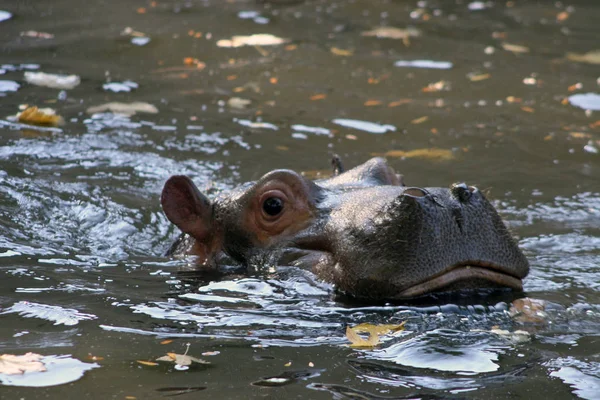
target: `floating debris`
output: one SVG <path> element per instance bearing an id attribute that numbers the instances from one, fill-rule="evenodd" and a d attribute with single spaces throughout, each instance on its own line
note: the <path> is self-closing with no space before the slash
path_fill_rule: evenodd
<path id="1" fill-rule="evenodd" d="M 266 17 L 260 15 L 259 12 L 255 11 L 242 11 L 238 12 L 238 18 L 243 19 L 250 19 L 254 21 L 255 23 L 263 25 L 268 23 L 269 19 Z"/>
<path id="2" fill-rule="evenodd" d="M 509 51 L 515 53 L 529 53 L 530 49 L 529 48 L 525 46 L 507 43 L 506 42 L 501 44 L 501 45 L 504 50 Z"/>
<path id="3" fill-rule="evenodd" d="M 49 33 L 43 32 L 39 32 L 31 30 L 28 31 L 20 32 L 20 36 L 25 37 L 37 38 L 42 39 L 50 39 L 54 38 L 54 35 Z"/>
<path id="4" fill-rule="evenodd" d="M 571 61 L 578 62 L 593 64 L 600 64 L 600 50 L 593 50 L 582 54 L 578 53 L 574 53 L 570 52 L 566 54 L 566 58 Z"/>
<path id="5" fill-rule="evenodd" d="M 241 119 L 234 119 L 234 122 L 236 122 L 241 125 L 244 126 L 251 128 L 260 129 L 265 129 L 278 130 L 279 128 L 275 125 L 270 123 L 262 122 L 254 122 L 249 120 Z"/>
<path id="6" fill-rule="evenodd" d="M 72 89 L 80 84 L 80 77 L 76 75 L 66 75 L 52 74 L 41 72 L 25 72 L 24 75 L 26 82 L 38 86 L 66 90 Z"/>
<path id="7" fill-rule="evenodd" d="M 114 82 L 106 83 L 102 86 L 105 91 L 109 91 L 117 93 L 120 92 L 130 92 L 134 89 L 137 89 L 140 85 L 132 81 L 125 81 L 123 82 Z"/>
<path id="8" fill-rule="evenodd" d="M 443 61 L 423 60 L 399 60 L 394 63 L 394 66 L 399 67 L 409 67 L 431 69 L 451 69 L 454 65 L 450 62 Z"/>
<path id="9" fill-rule="evenodd" d="M 0 355 L 0 374 L 9 375 L 20 375 L 26 372 L 43 372 L 47 370 L 43 362 L 40 361 L 43 356 L 39 354 L 29 352 L 24 355 L 20 355 L 4 354 Z"/>
<path id="10" fill-rule="evenodd" d="M 238 109 L 244 109 L 248 107 L 251 103 L 251 100 L 246 99 L 238 97 L 232 97 L 227 101 L 227 105 L 231 108 Z"/>
<path id="11" fill-rule="evenodd" d="M 600 110 L 600 94 L 594 93 L 586 93 L 584 94 L 575 94 L 568 97 L 568 100 L 571 105 L 587 110 L 591 110 L 595 111 Z"/>
<path id="12" fill-rule="evenodd" d="M 280 45 L 289 42 L 289 39 L 280 38 L 276 36 L 269 34 L 253 34 L 255 35 L 243 36 L 234 36 L 230 39 L 224 39 L 217 41 L 217 46 L 225 48 L 235 48 L 245 46 L 267 46 Z"/>
<path id="13" fill-rule="evenodd" d="M 148 103 L 142 102 L 123 103 L 119 102 L 110 102 L 102 105 L 89 107 L 86 111 L 87 113 L 92 114 L 101 113 L 106 111 L 127 116 L 132 116 L 139 112 L 144 113 L 154 114 L 158 113 L 158 109 L 153 105 Z"/>
<path id="14" fill-rule="evenodd" d="M 396 127 L 392 125 L 386 124 L 379 124 L 367 121 L 358 120 L 350 119 L 335 119 L 331 121 L 338 125 L 359 130 L 365 131 L 371 133 L 377 134 L 381 134 L 385 133 L 389 131 L 395 131 Z"/>
<path id="15" fill-rule="evenodd" d="M 0 22 L 7 20 L 13 17 L 11 13 L 6 11 L 0 10 Z"/>
<path id="16" fill-rule="evenodd" d="M 20 87 L 20 86 L 17 82 L 8 80 L 0 80 L 0 93 L 7 92 L 16 92 Z"/>
<path id="17" fill-rule="evenodd" d="M 10 375 L 0 373 L 0 383 L 3 385 L 29 387 L 44 387 L 60 385 L 75 381 L 82 377 L 85 372 L 92 369 L 101 367 L 96 363 L 85 363 L 68 355 L 60 355 L 42 356 L 38 354 L 28 353 L 23 356 L 11 356 L 14 357 L 26 357 L 20 361 L 32 367 L 20 374 Z M 41 363 L 41 366 L 36 363 Z"/>
<path id="18" fill-rule="evenodd" d="M 385 38 L 390 39 L 394 39 L 407 40 L 412 37 L 417 37 L 421 36 L 421 31 L 415 28 L 410 27 L 402 29 L 403 28 L 387 27 L 377 27 L 369 31 L 362 32 L 361 36 L 370 37 Z"/>

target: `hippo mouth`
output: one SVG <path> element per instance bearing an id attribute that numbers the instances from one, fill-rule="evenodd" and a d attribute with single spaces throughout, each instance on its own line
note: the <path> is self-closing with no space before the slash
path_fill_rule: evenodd
<path id="1" fill-rule="evenodd" d="M 453 266 L 438 274 L 424 281 L 409 287 L 401 291 L 397 296 L 405 298 L 421 296 L 429 293 L 449 291 L 464 289 L 485 288 L 507 288 L 522 292 L 523 287 L 521 279 L 506 272 L 499 267 L 492 265 L 486 265 L 475 263 L 464 264 Z"/>

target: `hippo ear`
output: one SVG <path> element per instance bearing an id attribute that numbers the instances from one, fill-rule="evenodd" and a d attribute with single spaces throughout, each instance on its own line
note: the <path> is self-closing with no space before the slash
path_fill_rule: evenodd
<path id="1" fill-rule="evenodd" d="M 212 208 L 210 200 L 203 195 L 189 178 L 185 176 L 177 175 L 168 179 L 162 191 L 161 200 L 162 207 L 168 219 L 177 226 L 184 232 L 201 241 L 205 240 L 208 236 L 212 227 Z"/>

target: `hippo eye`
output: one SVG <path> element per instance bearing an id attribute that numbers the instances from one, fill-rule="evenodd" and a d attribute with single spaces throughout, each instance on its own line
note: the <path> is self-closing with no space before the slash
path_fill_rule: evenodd
<path id="1" fill-rule="evenodd" d="M 271 216 L 275 216 L 281 213 L 283 209 L 284 205 L 284 204 L 283 200 L 278 197 L 269 197 L 264 201 L 262 206 L 265 213 Z"/>

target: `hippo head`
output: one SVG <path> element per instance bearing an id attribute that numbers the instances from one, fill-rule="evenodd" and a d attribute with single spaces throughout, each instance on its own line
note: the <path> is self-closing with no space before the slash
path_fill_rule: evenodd
<path id="1" fill-rule="evenodd" d="M 213 267 L 226 256 L 244 265 L 268 264 L 291 265 L 309 268 L 322 279 L 332 283 L 340 290 L 359 298 L 372 299 L 403 299 L 440 291 L 482 288 L 503 288 L 522 289 L 522 280 L 528 273 L 529 265 L 494 208 L 477 188 L 458 183 L 449 188 L 420 188 L 403 186 L 402 179 L 379 157 L 344 173 L 338 160 L 334 164 L 334 177 L 313 182 L 291 170 L 274 170 L 256 181 L 243 185 L 213 201 L 204 196 L 189 178 L 175 175 L 166 182 L 160 202 L 168 219 L 189 236 L 172 247 L 171 253 L 196 254 L 202 264 Z"/>

